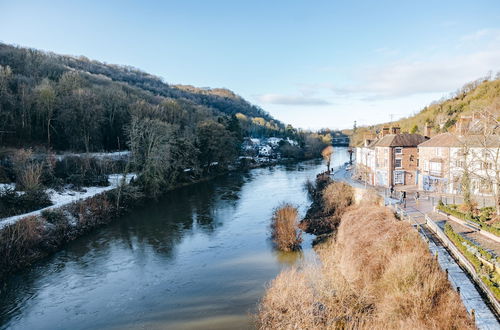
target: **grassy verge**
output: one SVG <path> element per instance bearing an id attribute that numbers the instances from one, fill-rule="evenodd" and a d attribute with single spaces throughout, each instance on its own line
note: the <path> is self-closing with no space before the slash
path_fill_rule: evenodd
<path id="1" fill-rule="evenodd" d="M 493 269 L 484 264 L 478 257 L 476 253 L 480 254 L 482 258 L 494 264 L 498 260 L 487 251 L 456 233 L 450 225 L 446 223 L 445 226 L 444 231 L 446 235 L 461 252 L 472 264 L 482 280 L 494 294 L 497 300 L 500 300 L 500 275 Z"/>

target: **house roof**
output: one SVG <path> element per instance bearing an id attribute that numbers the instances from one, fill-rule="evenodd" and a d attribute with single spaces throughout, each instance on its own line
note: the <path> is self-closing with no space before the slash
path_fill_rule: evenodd
<path id="1" fill-rule="evenodd" d="M 495 135 L 485 136 L 479 135 L 459 136 L 448 132 L 436 135 L 429 140 L 422 143 L 417 146 L 420 147 L 461 147 L 465 145 L 478 148 L 483 147 L 493 148 L 500 147 L 500 135 Z"/>
<path id="2" fill-rule="evenodd" d="M 383 137 L 376 142 L 375 147 L 415 147 L 426 140 L 427 138 L 419 134 L 401 133 L 403 134 L 389 134 Z"/>
<path id="3" fill-rule="evenodd" d="M 418 147 L 456 147 L 461 146 L 461 144 L 458 138 L 455 134 L 449 133 L 443 133 L 437 135 L 426 141 L 418 145 Z"/>

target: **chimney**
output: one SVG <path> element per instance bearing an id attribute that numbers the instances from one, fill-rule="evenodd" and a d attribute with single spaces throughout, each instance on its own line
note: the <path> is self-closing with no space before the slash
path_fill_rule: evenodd
<path id="1" fill-rule="evenodd" d="M 424 136 L 430 138 L 432 133 L 432 126 L 428 124 L 425 124 L 424 131 Z"/>
<path id="2" fill-rule="evenodd" d="M 390 134 L 390 128 L 388 127 L 383 127 L 382 129 L 381 136 L 383 137 L 389 134 Z"/>
<path id="3" fill-rule="evenodd" d="M 392 127 L 392 134 L 400 134 L 400 127 L 396 126 Z"/>

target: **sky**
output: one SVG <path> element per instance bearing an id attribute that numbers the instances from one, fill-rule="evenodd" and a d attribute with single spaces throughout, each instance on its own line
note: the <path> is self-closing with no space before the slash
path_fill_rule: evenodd
<path id="1" fill-rule="evenodd" d="M 119 1 L 48 1 L 0 0 L 0 41 L 70 55 L 81 55 L 104 62 L 132 66 L 161 77 L 168 83 L 230 89 L 282 121 L 304 129 L 333 128 L 350 128 L 356 120 L 358 126 L 384 122 L 413 114 L 432 102 L 448 95 L 470 81 L 500 71 L 500 0 L 384 1 L 349 1 L 239 0 Z"/>

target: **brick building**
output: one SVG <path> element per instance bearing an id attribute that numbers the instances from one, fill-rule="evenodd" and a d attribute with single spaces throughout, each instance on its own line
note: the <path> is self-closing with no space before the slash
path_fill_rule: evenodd
<path id="1" fill-rule="evenodd" d="M 375 184 L 382 186 L 389 187 L 392 185 L 414 185 L 418 183 L 418 150 L 417 146 L 428 139 L 420 134 L 399 133 L 399 128 L 392 128 L 391 134 L 387 134 L 387 130 L 382 132 L 382 137 L 374 144 L 375 152 Z"/>

